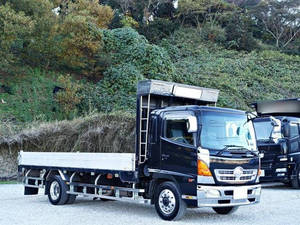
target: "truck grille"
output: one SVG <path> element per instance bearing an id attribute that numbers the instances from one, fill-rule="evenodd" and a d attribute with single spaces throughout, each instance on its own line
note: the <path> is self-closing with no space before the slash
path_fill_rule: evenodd
<path id="1" fill-rule="evenodd" d="M 252 181 L 256 178 L 257 174 L 257 169 L 244 169 L 241 167 L 239 167 L 237 171 L 236 169 L 238 168 L 232 169 L 216 169 L 214 170 L 215 174 L 216 177 L 219 182 L 236 183 L 236 184 L 241 183 L 245 183 L 251 181 Z"/>

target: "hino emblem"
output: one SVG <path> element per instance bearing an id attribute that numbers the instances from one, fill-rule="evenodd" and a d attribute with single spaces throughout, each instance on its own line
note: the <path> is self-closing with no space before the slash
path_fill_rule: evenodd
<path id="1" fill-rule="evenodd" d="M 243 168 L 241 167 L 236 167 L 233 172 L 233 173 L 236 178 L 236 179 L 240 179 L 240 178 L 243 174 Z"/>

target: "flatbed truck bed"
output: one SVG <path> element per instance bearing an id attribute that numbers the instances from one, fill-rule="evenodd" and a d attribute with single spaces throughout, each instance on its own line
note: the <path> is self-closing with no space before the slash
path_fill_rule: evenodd
<path id="1" fill-rule="evenodd" d="M 82 153 L 78 152 L 74 153 L 58 152 L 20 152 L 19 157 L 19 165 L 25 168 L 27 167 L 38 168 L 58 168 L 62 170 L 67 168 L 70 169 L 74 169 L 78 170 L 83 168 L 87 170 L 103 170 L 126 171 L 135 171 L 135 154 L 131 153 Z"/>

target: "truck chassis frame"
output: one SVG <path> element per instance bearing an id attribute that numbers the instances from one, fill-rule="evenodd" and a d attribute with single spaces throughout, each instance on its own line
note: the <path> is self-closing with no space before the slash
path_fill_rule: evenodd
<path id="1" fill-rule="evenodd" d="M 135 187 L 135 183 L 131 183 L 132 188 L 108 185 L 104 185 L 98 184 L 100 177 L 105 175 L 107 173 L 101 173 L 97 174 L 94 184 L 85 183 L 81 182 L 75 182 L 74 179 L 75 175 L 80 174 L 79 172 L 73 172 L 69 179 L 67 178 L 68 176 L 61 170 L 52 170 L 48 171 L 44 169 L 28 169 L 25 173 L 23 177 L 23 181 L 25 188 L 44 189 L 46 188 L 47 182 L 50 176 L 58 173 L 59 175 L 69 188 L 68 194 L 76 195 L 85 197 L 89 197 L 105 199 L 122 201 L 143 203 L 144 204 L 151 204 L 151 199 L 145 199 L 141 194 L 145 193 L 145 189 L 140 189 Z M 40 172 L 40 176 L 36 177 L 29 174 L 34 171 L 35 173 L 38 171 Z M 86 190 L 92 188 L 94 193 L 90 193 Z M 121 194 L 121 192 L 125 193 L 132 197 L 127 197 Z M 81 187 L 82 191 L 77 191 L 78 187 Z M 95 173 L 91 171 L 90 175 L 95 175 Z M 108 192 L 111 195 L 107 195 Z M 46 195 L 46 189 L 45 192 Z"/>

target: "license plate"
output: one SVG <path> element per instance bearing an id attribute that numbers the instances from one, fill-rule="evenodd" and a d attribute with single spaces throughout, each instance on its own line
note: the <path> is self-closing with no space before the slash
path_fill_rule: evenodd
<path id="1" fill-rule="evenodd" d="M 265 176 L 265 170 L 261 170 L 261 172 L 260 176 L 263 177 Z"/>
<path id="2" fill-rule="evenodd" d="M 243 188 L 236 188 L 235 190 L 234 188 L 233 198 L 236 199 L 245 199 L 249 196 L 247 195 L 248 189 L 244 188 Z"/>

